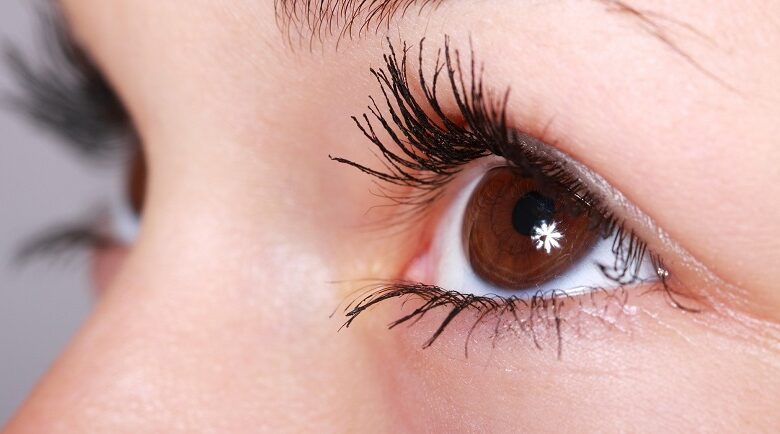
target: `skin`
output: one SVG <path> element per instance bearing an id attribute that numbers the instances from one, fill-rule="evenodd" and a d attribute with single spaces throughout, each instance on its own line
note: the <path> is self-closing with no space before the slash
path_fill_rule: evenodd
<path id="1" fill-rule="evenodd" d="M 430 349 L 420 348 L 447 313 L 435 310 L 414 326 L 386 330 L 386 324 L 411 308 L 389 301 L 337 334 L 343 317 L 328 315 L 365 278 L 401 277 L 425 247 L 417 242 L 436 220 L 407 231 L 385 233 L 362 229 L 391 211 L 365 212 L 370 206 L 386 203 L 370 193 L 371 178 L 328 160 L 329 153 L 363 162 L 374 161 L 369 146 L 348 116 L 361 113 L 378 88 L 368 72 L 387 50 L 383 32 L 340 43 L 286 44 L 269 1 L 64 0 L 63 7 L 76 35 L 116 87 L 140 131 L 151 172 L 141 234 L 132 248 L 115 250 L 98 260 L 98 278 L 106 287 L 87 322 L 4 432 L 589 432 L 773 432 L 780 424 L 777 402 L 780 392 L 780 202 L 779 146 L 780 77 L 780 5 L 770 2 L 631 2 L 632 7 L 651 12 L 662 30 L 652 32 L 638 17 L 604 2 L 450 2 L 433 11 L 393 19 L 386 35 L 415 45 L 423 35 L 432 54 L 450 34 L 452 45 L 467 51 L 470 35 L 491 87 L 513 89 L 508 111 L 512 125 L 544 139 L 603 177 L 647 218 L 622 211 L 652 248 L 660 253 L 701 312 L 691 313 L 672 308 L 661 293 L 635 291 L 623 311 L 594 312 L 586 303 L 562 333 L 563 350 L 558 357 L 555 332 L 549 326 L 539 331 L 540 351 L 526 335 L 491 338 L 492 326 L 475 329 L 466 359 L 462 345 L 475 316 L 456 320 Z"/>

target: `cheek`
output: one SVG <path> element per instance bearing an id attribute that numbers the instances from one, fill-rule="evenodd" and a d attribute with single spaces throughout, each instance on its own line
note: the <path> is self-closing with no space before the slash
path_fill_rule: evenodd
<path id="1" fill-rule="evenodd" d="M 629 311 L 598 317 L 584 310 L 561 326 L 560 341 L 554 326 L 539 316 L 533 330 L 513 330 L 492 318 L 475 328 L 469 339 L 468 356 L 464 353 L 466 340 L 477 315 L 466 314 L 454 321 L 430 348 L 421 348 L 446 315 L 446 311 L 434 311 L 411 327 L 402 326 L 387 333 L 387 341 L 373 342 L 377 362 L 391 367 L 381 379 L 384 395 L 398 413 L 395 417 L 408 423 L 411 431 L 431 431 L 456 432 L 470 426 L 485 432 L 573 432 L 636 431 L 665 432 L 674 427 L 683 431 L 722 430 L 735 420 L 718 413 L 717 408 L 727 408 L 744 418 L 772 410 L 755 408 L 755 397 L 739 403 L 732 402 L 733 391 L 756 382 L 752 372 L 763 369 L 758 360 L 745 361 L 743 352 L 736 350 L 724 353 L 721 348 L 740 346 L 731 339 L 712 333 L 711 324 L 695 324 L 666 305 L 662 296 L 636 297 Z M 413 306 L 400 308 L 389 305 L 378 314 L 386 324 Z M 767 384 L 767 390 L 777 390 Z"/>

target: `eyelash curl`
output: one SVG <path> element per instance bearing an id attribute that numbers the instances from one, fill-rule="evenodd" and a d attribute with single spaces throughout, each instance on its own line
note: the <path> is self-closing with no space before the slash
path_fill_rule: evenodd
<path id="1" fill-rule="evenodd" d="M 379 153 L 384 169 L 378 170 L 342 157 L 329 157 L 334 161 L 356 168 L 380 181 L 380 195 L 405 210 L 398 215 L 406 220 L 419 215 L 444 195 L 447 186 L 470 162 L 492 155 L 502 157 L 552 194 L 572 197 L 569 212 L 587 214 L 592 228 L 604 238 L 615 237 L 611 249 L 615 257 L 613 264 L 598 264 L 603 274 L 619 286 L 611 289 L 593 288 L 589 296 L 572 296 L 563 291 L 538 292 L 530 297 L 482 296 L 451 291 L 434 285 L 404 281 L 387 281 L 364 288 L 361 295 L 345 306 L 344 313 L 347 319 L 341 328 L 348 327 L 365 312 L 379 304 L 392 299 L 418 299 L 423 303 L 404 316 L 390 323 L 389 328 L 415 323 L 432 310 L 445 308 L 449 311 L 422 348 L 428 348 L 437 340 L 456 317 L 465 312 L 476 312 L 476 319 L 466 338 L 465 351 L 467 356 L 469 340 L 476 327 L 492 318 L 495 322 L 494 338 L 507 329 L 527 332 L 536 347 L 542 349 L 539 327 L 545 327 L 556 336 L 558 357 L 562 350 L 562 326 L 573 319 L 564 314 L 580 310 L 564 308 L 572 303 L 581 307 L 588 301 L 595 303 L 598 294 L 607 304 L 601 307 L 605 313 L 615 303 L 619 312 L 626 306 L 628 294 L 623 286 L 638 283 L 637 274 L 647 254 L 659 280 L 651 287 L 663 289 L 667 300 L 673 307 L 688 311 L 696 311 L 677 302 L 680 295 L 669 285 L 669 274 L 660 257 L 648 251 L 646 244 L 618 218 L 567 167 L 567 163 L 536 151 L 539 141 L 509 126 L 506 113 L 509 91 L 498 94 L 483 86 L 484 66 L 476 63 L 472 47 L 468 68 L 464 71 L 459 50 L 451 49 L 449 37 L 445 37 L 444 48 L 437 51 L 432 76 L 427 78 L 424 69 L 424 39 L 420 41 L 417 59 L 419 70 L 415 84 L 407 72 L 409 47 L 404 43 L 399 53 L 388 38 L 389 52 L 383 56 L 384 68 L 369 70 L 379 84 L 384 110 L 372 95 L 367 110 L 361 117 L 351 117 L 359 129 Z M 455 117 L 443 109 L 437 91 L 443 79 L 458 111 Z M 419 85 L 421 99 L 413 90 L 413 85 Z M 378 137 L 375 124 L 383 134 L 389 140 Z"/>

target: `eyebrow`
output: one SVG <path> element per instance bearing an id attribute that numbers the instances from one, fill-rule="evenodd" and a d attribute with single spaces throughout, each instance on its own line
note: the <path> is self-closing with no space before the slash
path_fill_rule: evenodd
<path id="1" fill-rule="evenodd" d="M 384 26 L 389 27 L 392 20 L 396 17 L 406 15 L 414 10 L 419 14 L 426 9 L 436 9 L 445 0 L 275 0 L 274 4 L 277 24 L 290 42 L 296 40 L 303 41 L 308 38 L 311 44 L 315 41 L 323 42 L 327 37 L 335 37 L 339 41 L 359 37 L 366 33 L 375 31 Z"/>
<path id="2" fill-rule="evenodd" d="M 402 17 L 415 10 L 419 16 L 427 9 L 435 10 L 446 0 L 273 0 L 277 24 L 291 46 L 309 41 L 309 49 L 313 48 L 315 42 L 324 43 L 328 37 L 335 37 L 337 47 L 342 40 L 358 38 L 367 33 L 378 31 L 382 27 L 389 28 L 393 18 Z M 657 40 L 686 62 L 705 76 L 723 86 L 732 92 L 736 91 L 735 87 L 705 67 L 677 43 L 674 33 L 683 33 L 709 44 L 714 44 L 713 39 L 685 22 L 658 14 L 650 10 L 643 10 L 632 6 L 624 0 L 592 0 L 605 6 L 607 12 L 617 13 L 635 21 L 639 29 Z"/>

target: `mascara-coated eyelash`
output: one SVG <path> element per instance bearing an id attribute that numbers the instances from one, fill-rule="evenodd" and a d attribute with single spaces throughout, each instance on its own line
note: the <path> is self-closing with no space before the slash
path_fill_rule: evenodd
<path id="1" fill-rule="evenodd" d="M 472 48 L 468 69 L 464 72 L 459 51 L 450 48 L 449 38 L 445 38 L 444 48 L 437 51 L 432 75 L 428 79 L 424 70 L 424 40 L 419 43 L 417 83 L 410 81 L 407 58 L 409 50 L 405 43 L 398 53 L 388 39 L 389 52 L 384 57 L 385 68 L 370 70 L 382 90 L 383 109 L 373 96 L 367 113 L 353 119 L 362 133 L 379 151 L 384 167 L 381 171 L 339 156 L 331 159 L 354 167 L 382 181 L 385 196 L 415 214 L 422 213 L 443 196 L 446 187 L 473 161 L 492 155 L 505 159 L 508 165 L 521 172 L 553 196 L 565 194 L 573 198 L 569 205 L 574 213 L 585 213 L 590 220 L 590 226 L 604 238 L 613 237 L 612 251 L 615 260 L 610 264 L 599 264 L 602 274 L 619 285 L 607 299 L 625 304 L 625 285 L 637 283 L 639 270 L 648 256 L 657 277 L 657 287 L 662 288 L 673 306 L 688 309 L 677 301 L 679 294 L 671 288 L 669 274 L 660 257 L 648 251 L 645 242 L 640 239 L 569 169 L 567 161 L 547 152 L 548 145 L 508 125 L 506 112 L 509 92 L 492 92 L 483 85 L 483 67 L 476 64 Z M 467 311 L 476 311 L 480 320 L 491 316 L 509 314 L 519 326 L 534 325 L 533 315 L 548 314 L 560 339 L 560 306 L 571 296 L 564 291 L 539 292 L 525 298 L 514 296 L 486 296 L 462 293 L 433 285 L 403 281 L 377 285 L 348 305 L 345 311 L 347 318 L 346 327 L 371 307 L 390 299 L 416 297 L 424 303 L 407 315 L 392 323 L 391 327 L 406 323 L 414 323 L 431 310 L 445 307 L 450 311 L 425 346 L 431 345 L 457 315 Z M 457 115 L 452 115 L 443 108 L 437 91 L 443 79 L 457 110 Z M 531 317 L 530 322 L 522 320 L 518 314 L 524 306 Z M 411 84 L 419 84 L 420 98 Z M 599 293 L 607 290 L 593 288 Z"/>

